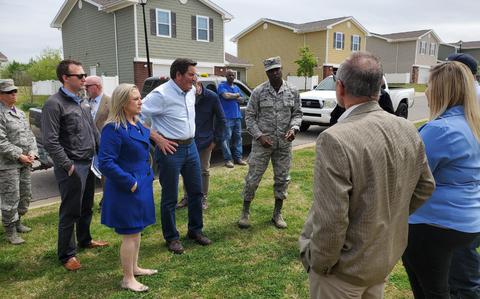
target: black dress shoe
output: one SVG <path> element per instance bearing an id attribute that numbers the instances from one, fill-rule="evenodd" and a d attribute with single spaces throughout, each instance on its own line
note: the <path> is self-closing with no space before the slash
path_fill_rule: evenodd
<path id="1" fill-rule="evenodd" d="M 184 249 L 182 245 L 179 240 L 174 240 L 172 241 L 167 241 L 167 246 L 168 250 L 174 253 L 175 254 L 182 254 L 184 251 Z"/>
<path id="2" fill-rule="evenodd" d="M 209 245 L 213 242 L 201 233 L 196 233 L 188 231 L 187 236 L 188 238 L 193 240 L 199 244 L 204 246 Z"/>

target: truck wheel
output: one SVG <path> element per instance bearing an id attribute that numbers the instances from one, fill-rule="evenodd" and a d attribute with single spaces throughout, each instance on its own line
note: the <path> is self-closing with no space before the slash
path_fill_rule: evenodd
<path id="1" fill-rule="evenodd" d="M 402 102 L 401 102 L 398 107 L 396 113 L 396 115 L 402 117 L 406 119 L 408 118 L 408 105 L 406 103 Z"/>
<path id="2" fill-rule="evenodd" d="M 302 123 L 300 127 L 300 132 L 304 132 L 307 131 L 310 126 L 310 124 L 308 123 Z"/>

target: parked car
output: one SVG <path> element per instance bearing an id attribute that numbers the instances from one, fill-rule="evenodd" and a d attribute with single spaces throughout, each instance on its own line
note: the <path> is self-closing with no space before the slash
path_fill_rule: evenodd
<path id="1" fill-rule="evenodd" d="M 335 79 L 332 74 L 320 82 L 313 90 L 306 92 L 300 93 L 301 103 L 301 107 L 303 114 L 300 131 L 306 131 L 312 125 L 317 125 L 328 126 L 330 123 L 330 114 L 337 104 L 335 88 Z M 389 88 L 388 83 L 384 77 L 385 84 L 384 89 L 389 93 L 396 115 L 401 117 L 408 118 L 408 109 L 414 105 L 414 88 Z"/>
<path id="2" fill-rule="evenodd" d="M 29 116 L 30 126 L 36 138 L 39 154 L 39 162 L 34 168 L 34 170 L 45 169 L 53 167 L 53 162 L 44 148 L 41 131 L 41 117 L 42 109 L 38 108 L 31 108 L 29 111 Z M 246 131 L 245 118 L 245 111 L 248 100 L 251 94 L 251 90 L 242 82 L 238 80 L 233 81 L 240 89 L 242 96 L 245 100 L 240 106 L 242 117 L 242 137 L 244 146 L 250 146 L 252 142 L 252 136 Z M 216 93 L 218 85 L 227 79 L 225 77 L 215 76 L 202 76 L 198 78 L 204 88 L 210 89 Z M 167 81 L 167 79 L 158 77 L 150 77 L 145 80 L 141 93 L 142 98 L 144 97 L 154 89 L 163 83 Z M 153 163 L 155 174 L 156 172 L 156 163 Z M 152 158 L 154 148 L 152 145 L 151 150 Z"/>

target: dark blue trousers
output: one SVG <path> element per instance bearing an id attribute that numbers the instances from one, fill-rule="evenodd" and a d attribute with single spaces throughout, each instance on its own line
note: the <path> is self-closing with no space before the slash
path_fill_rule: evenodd
<path id="1" fill-rule="evenodd" d="M 480 247 L 480 235 L 472 242 L 468 248 L 463 248 L 455 250 L 453 254 L 449 278 L 450 291 L 452 299 L 480 299 L 480 255 L 477 251 L 477 248 Z"/>
<path id="2" fill-rule="evenodd" d="M 161 219 L 163 236 L 166 241 L 171 241 L 179 239 L 179 234 L 176 228 L 175 211 L 178 195 L 179 174 L 183 176 L 188 198 L 188 230 L 194 233 L 201 233 L 203 226 L 202 204 L 201 203 L 203 196 L 202 190 L 201 171 L 199 155 L 194 141 L 191 144 L 178 146 L 175 154 L 163 154 L 157 147 L 156 152 L 156 159 L 158 164 L 159 174 L 159 180 L 162 188 L 161 193 Z"/>

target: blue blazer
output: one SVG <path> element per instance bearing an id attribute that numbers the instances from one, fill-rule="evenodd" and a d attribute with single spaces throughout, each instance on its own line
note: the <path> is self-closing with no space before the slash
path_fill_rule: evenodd
<path id="1" fill-rule="evenodd" d="M 202 94 L 196 97 L 195 110 L 195 122 L 196 126 L 195 135 L 195 140 L 198 151 L 200 151 L 209 146 L 213 141 L 217 144 L 221 144 L 224 139 L 224 131 L 226 124 L 225 115 L 221 104 L 218 95 L 207 88 L 202 88 Z"/>
<path id="2" fill-rule="evenodd" d="M 448 109 L 438 118 L 429 122 L 419 129 L 425 145 L 425 149 L 431 171 L 435 179 L 436 188 L 430 199 L 412 214 L 409 219 L 410 224 L 431 224 L 464 232 L 471 233 L 480 232 L 480 144 L 473 134 L 465 118 L 463 106 L 455 106 Z"/>
<path id="3" fill-rule="evenodd" d="M 98 157 L 100 170 L 106 178 L 104 190 L 101 218 L 101 223 L 110 227 L 126 229 L 137 228 L 142 228 L 155 223 L 155 211 L 152 184 L 154 175 L 150 165 L 149 154 L 149 139 L 150 131 L 137 121 L 136 127 L 128 123 L 127 127 L 121 126 L 116 129 L 114 123 L 108 123 L 102 130 L 100 147 Z M 137 189 L 131 193 L 131 189 L 137 182 Z"/>

